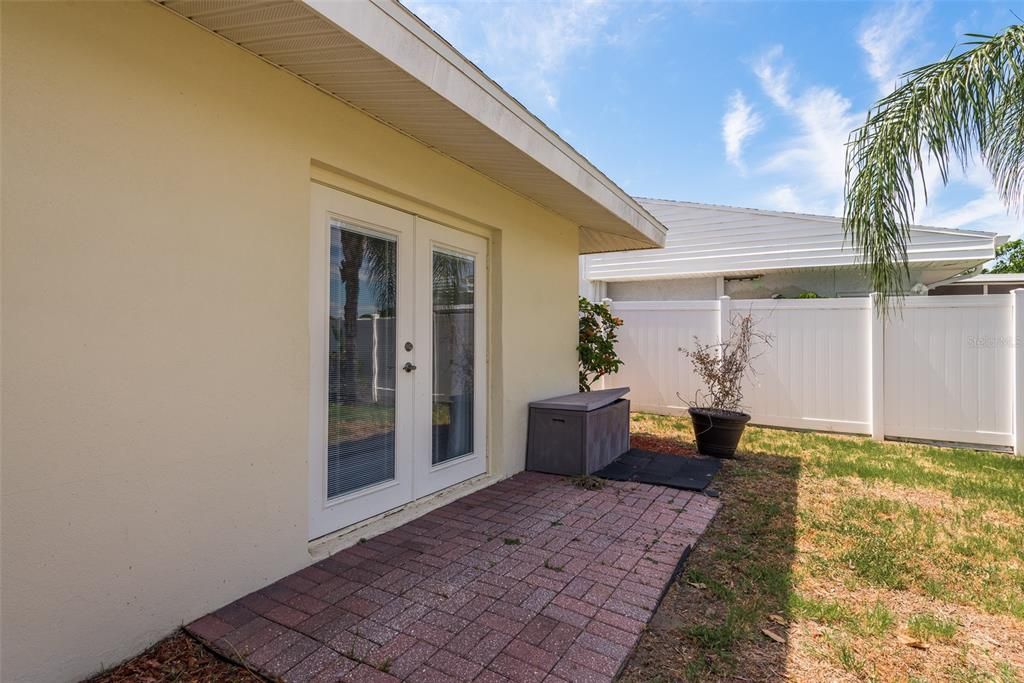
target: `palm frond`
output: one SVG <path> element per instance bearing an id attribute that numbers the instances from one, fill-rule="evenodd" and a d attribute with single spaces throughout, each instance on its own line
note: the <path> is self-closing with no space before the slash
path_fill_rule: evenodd
<path id="1" fill-rule="evenodd" d="M 433 282 L 432 286 L 435 307 L 451 307 L 461 304 L 473 304 L 475 262 L 470 258 L 439 251 L 433 253 L 432 275 Z"/>
<path id="2" fill-rule="evenodd" d="M 906 73 L 901 85 L 869 111 L 865 124 L 851 132 L 846 153 L 844 229 L 862 256 L 862 262 L 873 288 L 887 304 L 902 297 L 909 275 L 907 248 L 910 227 L 920 198 L 927 204 L 926 168 L 934 162 L 944 185 L 949 182 L 952 162 L 965 169 L 973 163 L 976 153 L 991 174 L 997 191 L 1010 209 L 1021 209 L 1024 189 L 1024 26 L 1015 24 L 996 36 L 969 34 L 965 52 Z"/>

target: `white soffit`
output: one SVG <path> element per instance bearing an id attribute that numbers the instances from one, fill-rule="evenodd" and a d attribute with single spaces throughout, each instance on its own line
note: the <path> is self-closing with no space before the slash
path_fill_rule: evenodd
<path id="1" fill-rule="evenodd" d="M 663 245 L 666 231 L 659 221 L 407 9 L 393 0 L 268 0 L 156 0 L 165 7 L 472 168 L 579 225 L 581 253 L 650 248 Z"/>

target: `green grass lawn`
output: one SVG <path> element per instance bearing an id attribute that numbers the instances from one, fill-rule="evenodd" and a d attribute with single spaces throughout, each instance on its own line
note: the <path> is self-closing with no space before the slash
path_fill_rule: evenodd
<path id="1" fill-rule="evenodd" d="M 681 579 L 669 592 L 623 676 L 627 681 L 686 680 L 777 680 L 1024 681 L 1024 459 L 1002 454 L 748 427 L 737 458 L 727 462 L 713 485 L 721 491 L 724 507 L 689 560 Z M 692 444 L 692 430 L 688 419 L 636 414 L 631 429 L 669 443 Z"/>

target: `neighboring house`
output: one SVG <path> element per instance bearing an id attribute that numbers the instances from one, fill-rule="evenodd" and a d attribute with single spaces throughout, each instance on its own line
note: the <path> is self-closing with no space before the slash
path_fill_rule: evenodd
<path id="1" fill-rule="evenodd" d="M 688 300 L 711 299 L 724 295 L 741 299 L 782 297 L 793 298 L 809 292 L 821 297 L 865 296 L 871 289 L 859 266 L 857 253 L 844 238 L 841 218 L 674 201 L 637 198 L 640 203 L 670 229 L 663 249 L 599 254 L 580 258 L 581 295 L 593 298 L 609 297 L 614 300 Z M 906 284 L 907 293 L 919 293 L 994 258 L 995 248 L 1007 239 L 992 233 L 919 226 L 911 227 L 908 248 L 910 277 Z"/>
<path id="2" fill-rule="evenodd" d="M 661 246 L 666 229 L 655 218 L 401 5 L 390 0 L 245 3 L 171 0 L 151 2 L 2 3 L 2 292 L 2 679 L 6 682 L 73 681 L 137 652 L 182 624 L 312 563 L 326 554 L 524 468 L 528 401 L 575 391 L 577 384 L 576 264 L 580 253 Z"/>
<path id="3" fill-rule="evenodd" d="M 929 290 L 929 295 L 972 295 L 1005 294 L 1017 289 L 1024 288 L 1024 273 L 1004 273 L 997 274 L 987 273 L 962 278 L 953 282 L 935 287 Z"/>

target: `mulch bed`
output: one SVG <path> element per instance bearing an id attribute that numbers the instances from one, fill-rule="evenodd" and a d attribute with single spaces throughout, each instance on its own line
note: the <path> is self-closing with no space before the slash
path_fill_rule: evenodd
<path id="1" fill-rule="evenodd" d="M 218 657 L 181 630 L 156 644 L 143 653 L 90 679 L 87 683 L 215 683 L 258 682 L 264 680 L 245 669 Z"/>

